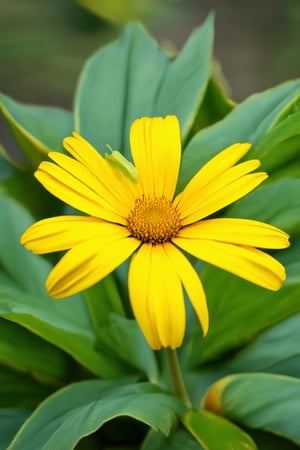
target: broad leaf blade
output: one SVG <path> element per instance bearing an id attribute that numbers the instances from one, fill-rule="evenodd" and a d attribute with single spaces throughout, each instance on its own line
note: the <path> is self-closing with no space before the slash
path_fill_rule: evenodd
<path id="1" fill-rule="evenodd" d="M 35 448 L 53 450 L 60 448 L 71 450 L 80 439 L 95 431 L 108 421 L 119 416 L 128 416 L 144 423 L 153 429 L 161 431 L 165 434 L 169 433 L 177 414 L 183 413 L 185 408 L 179 400 L 165 393 L 159 387 L 148 383 L 136 384 L 128 384 L 129 380 L 118 379 L 107 381 L 95 380 L 78 383 L 69 386 L 56 393 L 42 404 L 25 423 L 10 446 L 9 450 L 15 450 L 27 448 Z"/>
<path id="2" fill-rule="evenodd" d="M 179 55 L 175 59 L 169 56 L 152 40 L 141 26 L 131 24 L 126 27 L 121 39 L 101 49 L 88 61 L 81 75 L 75 99 L 75 128 L 101 152 L 104 152 L 107 144 L 129 156 L 129 129 L 132 121 L 141 116 L 152 116 L 174 114 L 179 117 L 183 139 L 188 135 L 195 117 L 204 95 L 211 71 L 211 57 L 213 28 L 212 17 L 209 17 L 203 26 L 194 32 Z"/>
<path id="3" fill-rule="evenodd" d="M 178 188 L 181 190 L 192 176 L 196 173 L 203 164 L 220 151 L 230 145 L 237 142 L 250 142 L 255 147 L 260 144 L 266 133 L 284 116 L 286 116 L 288 111 L 292 109 L 295 103 L 299 101 L 300 91 L 300 80 L 285 83 L 267 91 L 251 96 L 233 110 L 221 121 L 201 131 L 193 137 L 186 148 L 183 155 Z"/>
<path id="4" fill-rule="evenodd" d="M 278 434 L 300 445 L 300 430 L 299 426 L 300 406 L 300 380 L 295 378 L 271 374 L 257 373 L 255 374 L 240 374 L 227 376 L 214 384 L 208 392 L 204 401 L 205 408 L 227 417 L 237 422 L 250 427 L 259 428 Z"/>
<path id="5" fill-rule="evenodd" d="M 31 413 L 26 410 L 22 409 L 18 409 L 2 408 L 0 411 L 0 450 L 7 450 L 8 446 L 15 435 L 21 426 Z"/>
<path id="6" fill-rule="evenodd" d="M 202 445 L 205 450 L 253 450 L 257 450 L 257 447 L 251 437 L 238 427 L 227 420 L 206 411 L 190 411 L 183 417 L 183 423 L 196 440 Z"/>
<path id="7" fill-rule="evenodd" d="M 62 139 L 73 131 L 73 117 L 72 113 L 56 108 L 22 104 L 2 94 L 1 93 L 0 100 L 1 112 L 8 123 L 18 144 L 24 153 L 31 167 L 36 168 L 40 161 L 47 157 L 47 153 L 51 150 L 62 151 Z"/>

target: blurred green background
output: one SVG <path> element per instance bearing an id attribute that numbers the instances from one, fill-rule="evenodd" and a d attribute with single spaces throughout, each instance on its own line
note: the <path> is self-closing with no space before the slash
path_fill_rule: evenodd
<path id="1" fill-rule="evenodd" d="M 224 75 L 228 82 L 229 93 L 235 101 L 240 101 L 252 93 L 262 90 L 294 77 L 299 77 L 300 71 L 299 49 L 300 45 L 300 0 L 270 0 L 266 2 L 259 0 L 246 1 L 230 0 L 77 0 L 0 0 L 0 90 L 20 101 L 72 108 L 72 99 L 78 76 L 86 58 L 94 52 L 97 48 L 118 36 L 121 25 L 131 19 L 143 21 L 150 32 L 161 44 L 170 49 L 180 49 L 194 28 L 201 23 L 212 9 L 216 12 L 215 56 L 221 64 Z M 1 141 L 6 147 L 12 145 L 4 124 L 1 121 Z"/>

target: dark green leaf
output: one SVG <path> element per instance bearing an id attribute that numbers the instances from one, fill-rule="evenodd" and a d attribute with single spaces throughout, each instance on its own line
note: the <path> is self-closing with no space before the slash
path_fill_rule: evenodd
<path id="1" fill-rule="evenodd" d="M 7 408 L 7 409 L 2 408 L 0 411 L 0 450 L 7 450 L 8 446 L 20 427 L 30 414 L 29 411 L 21 409 L 11 409 Z"/>
<path id="2" fill-rule="evenodd" d="M 10 447 L 11 450 L 41 448 L 47 448 L 47 450 L 56 450 L 61 447 L 65 450 L 73 449 L 75 444 L 83 437 L 94 432 L 104 424 L 114 418 L 122 416 L 128 416 L 166 434 L 170 432 L 177 414 L 182 414 L 185 408 L 179 400 L 161 390 L 158 386 L 147 383 L 137 384 L 128 384 L 129 380 L 118 379 L 107 381 L 95 380 L 78 383 L 69 386 L 56 393 L 45 401 L 32 415 L 20 430 Z"/>
<path id="3" fill-rule="evenodd" d="M 29 375 L 12 369 L 0 363 L 0 408 L 17 408 L 34 409 L 38 404 L 52 393 L 55 389 L 55 387 L 40 383 Z"/>
<path id="4" fill-rule="evenodd" d="M 142 334 L 140 329 L 135 320 L 130 320 L 115 314 L 111 314 L 109 322 L 98 331 L 99 340 L 98 340 L 97 344 L 103 352 L 107 352 L 109 355 L 114 356 L 120 360 L 125 362 L 136 369 L 146 374 L 149 380 L 153 382 L 157 382 L 158 376 L 158 370 L 154 352 L 149 346 Z"/>
<path id="5" fill-rule="evenodd" d="M 261 372 L 269 372 L 298 377 L 300 376 L 300 350 L 299 346 L 300 338 L 300 315 L 297 314 L 265 330 L 259 335 L 247 346 L 235 355 L 233 359 L 224 366 L 231 372 L 250 372 L 254 371 Z"/>
<path id="6" fill-rule="evenodd" d="M 163 433 L 152 430 L 149 432 L 140 450 L 203 450 L 205 449 L 193 438 L 193 436 L 184 429 L 179 429 L 166 437 Z"/>
<path id="7" fill-rule="evenodd" d="M 66 356 L 62 351 L 30 332 L 18 325 L 1 318 L 0 319 L 0 362 L 21 372 L 27 373 L 37 380 L 49 384 L 59 385 L 68 375 L 68 360 Z"/>

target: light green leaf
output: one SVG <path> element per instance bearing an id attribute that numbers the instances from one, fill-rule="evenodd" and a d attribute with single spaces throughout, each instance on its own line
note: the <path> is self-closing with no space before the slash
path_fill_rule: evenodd
<path id="1" fill-rule="evenodd" d="M 183 140 L 187 137 L 205 93 L 211 70 L 211 58 L 213 31 L 213 20 L 211 15 L 202 27 L 195 30 L 179 55 L 175 58 L 168 55 L 153 41 L 141 26 L 131 24 L 126 27 L 121 39 L 99 50 L 87 63 L 81 75 L 75 99 L 75 128 L 103 154 L 107 144 L 120 151 L 127 157 L 129 156 L 129 129 L 133 121 L 140 116 L 164 116 L 168 114 L 177 115 L 180 121 Z"/>
<path id="2" fill-rule="evenodd" d="M 279 375 L 259 373 L 241 374 L 227 376 L 213 385 L 207 393 L 204 403 L 205 408 L 222 415 L 238 423 L 251 427 L 258 428 L 269 431 L 282 436 L 300 445 L 300 430 L 299 426 L 300 406 L 300 380 L 291 377 Z"/>
<path id="3" fill-rule="evenodd" d="M 157 386 L 148 383 L 134 384 L 128 384 L 131 380 L 117 379 L 115 380 L 95 380 L 78 383 L 69 386 L 54 394 L 38 407 L 32 415 L 25 423 L 9 447 L 10 450 L 30 450 L 34 448 L 41 450 L 56 450 L 61 447 L 65 450 L 73 449 L 75 445 L 81 438 L 94 432 L 105 423 L 116 417 L 127 416 L 142 422 L 154 429 L 162 432 L 167 435 L 170 431 L 177 414 L 182 414 L 185 409 L 181 402 L 174 397 L 166 393 Z"/>
<path id="4" fill-rule="evenodd" d="M 234 109 L 221 121 L 201 131 L 193 137 L 185 149 L 182 160 L 181 169 L 178 187 L 180 191 L 192 176 L 196 173 L 203 164 L 220 151 L 230 145 L 237 142 L 248 142 L 252 143 L 254 148 L 258 146 L 268 131 L 273 127 L 292 110 L 296 102 L 299 102 L 300 92 L 300 79 L 282 84 L 259 94 L 253 95 L 240 104 Z"/>
<path id="5" fill-rule="evenodd" d="M 0 411 L 0 450 L 7 450 L 7 448 L 13 438 L 18 430 L 30 414 L 29 411 L 21 409 L 16 409 L 2 408 Z"/>
<path id="6" fill-rule="evenodd" d="M 256 450 L 257 448 L 252 438 L 237 426 L 225 419 L 206 411 L 189 411 L 183 418 L 183 423 L 196 440 L 202 445 L 205 450 Z"/>
<path id="7" fill-rule="evenodd" d="M 73 131 L 73 114 L 58 108 L 37 106 L 20 103 L 3 94 L 0 94 L 0 110 L 4 117 L 8 123 L 17 142 L 27 159 L 30 167 L 36 168 L 40 161 L 46 158 L 49 150 L 62 151 L 62 139 Z"/>
<path id="8" fill-rule="evenodd" d="M 161 13 L 168 14 L 172 14 L 173 4 L 172 6 L 158 0 L 143 0 L 143 2 L 137 2 L 134 0 L 101 0 L 101 3 L 97 0 L 77 0 L 78 3 L 89 10 L 93 13 L 118 25 L 123 24 L 131 20 L 141 20 L 157 16 Z"/>

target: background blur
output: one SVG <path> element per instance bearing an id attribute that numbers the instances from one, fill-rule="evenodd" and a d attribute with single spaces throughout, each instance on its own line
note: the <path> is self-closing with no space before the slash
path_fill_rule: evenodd
<path id="1" fill-rule="evenodd" d="M 300 76 L 300 0 L 255 0 L 249 1 L 233 0 L 77 0 L 0 0 L 0 90 L 18 100 L 39 104 L 45 104 L 72 108 L 72 99 L 78 76 L 85 60 L 100 46 L 118 36 L 122 25 L 132 18 L 142 20 L 152 35 L 166 48 L 180 49 L 194 28 L 203 22 L 209 11 L 214 10 L 216 15 L 215 55 L 220 62 L 233 99 L 239 102 L 252 93 L 266 89 L 289 79 Z M 3 123 L 0 141 L 5 144 Z M 91 13 L 91 9 L 99 14 Z M 89 9 L 83 8 L 84 3 Z"/>

